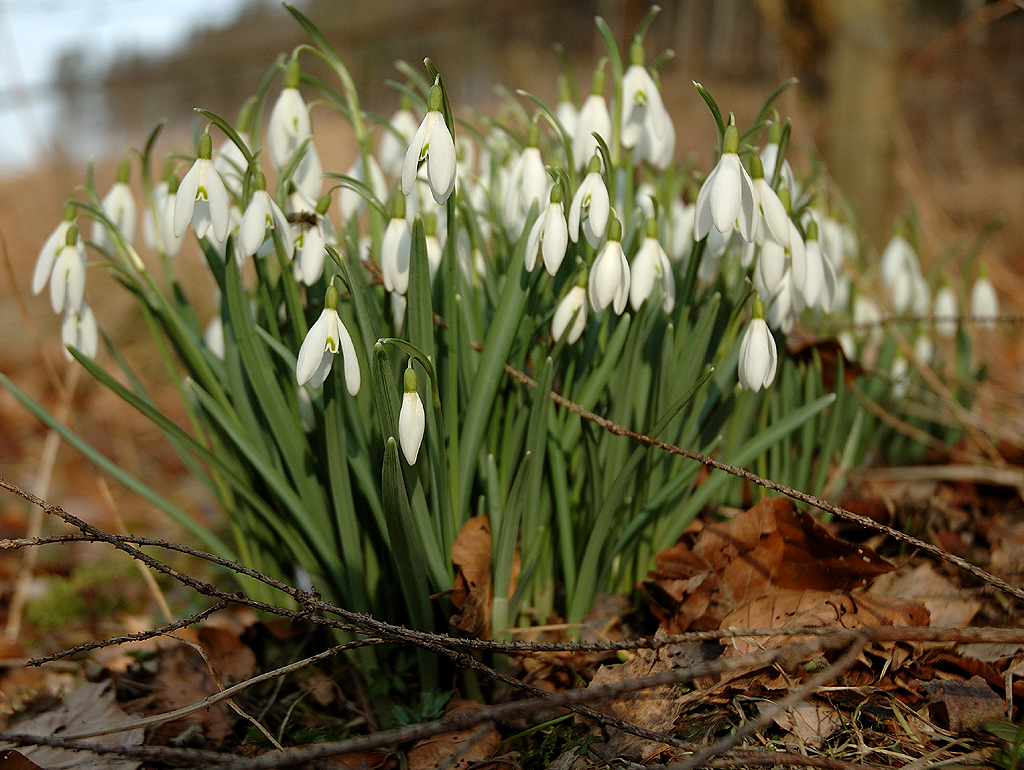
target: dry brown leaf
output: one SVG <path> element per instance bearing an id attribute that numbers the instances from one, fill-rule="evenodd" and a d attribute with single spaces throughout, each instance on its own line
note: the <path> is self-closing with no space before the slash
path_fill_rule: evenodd
<path id="1" fill-rule="evenodd" d="M 0 766 L 6 770 L 40 770 L 40 766 L 28 759 L 22 754 L 15 750 L 9 750 L 7 751 L 0 751 Z"/>
<path id="2" fill-rule="evenodd" d="M 453 604 L 460 612 L 451 617 L 450 623 L 476 638 L 490 639 L 491 611 L 493 596 L 491 581 L 491 564 L 492 544 L 489 520 L 484 514 L 469 519 L 461 528 L 457 537 L 451 548 L 451 556 L 457 572 L 453 589 L 450 595 Z"/>
<path id="3" fill-rule="evenodd" d="M 32 735 L 48 736 L 112 726 L 129 721 L 129 716 L 117 705 L 111 681 L 99 683 L 87 683 L 65 697 L 59 707 L 30 719 L 21 721 L 12 726 L 16 732 Z M 34 763 L 48 770 L 58 770 L 62 768 L 80 768 L 84 770 L 134 770 L 140 765 L 140 761 L 121 758 L 114 755 L 95 755 L 45 746 L 21 746 L 18 751 Z M 143 728 L 88 739 L 100 744 L 124 747 L 142 745 L 145 736 Z"/>
<path id="4" fill-rule="evenodd" d="M 698 534 L 691 547 L 684 539 L 656 556 L 656 570 L 645 585 L 653 601 L 653 610 L 668 633 L 719 628 L 724 618 L 753 600 L 773 593 L 773 589 L 847 591 L 867 584 L 874 576 L 890 571 L 893 567 L 867 547 L 848 543 L 832 536 L 809 515 L 797 511 L 788 499 L 765 499 L 747 511 L 737 514 L 730 522 L 709 524 Z"/>
<path id="5" fill-rule="evenodd" d="M 461 770 L 489 758 L 501 746 L 501 735 L 491 724 L 490 729 L 478 740 L 470 746 L 465 745 L 476 733 L 478 728 L 472 728 L 444 733 L 424 739 L 416 743 L 407 755 L 409 770 L 433 770 L 454 755 L 466 748 L 456 761 L 449 766 L 454 770 Z M 466 700 L 458 700 L 449 705 L 445 713 L 450 713 L 485 708 L 481 703 Z"/>
<path id="6" fill-rule="evenodd" d="M 971 596 L 969 592 L 959 587 L 937 572 L 931 563 L 926 562 L 914 568 L 907 568 L 881 576 L 872 583 L 869 592 L 874 595 L 884 595 L 914 599 L 923 603 L 930 613 L 930 625 L 936 627 L 967 627 L 980 609 L 982 603 Z"/>
<path id="7" fill-rule="evenodd" d="M 960 733 L 977 727 L 987 720 L 1000 719 L 1005 715 L 1006 706 L 1003 701 L 981 677 L 976 676 L 965 682 L 949 680 L 936 683 L 932 686 L 925 685 L 932 693 L 929 703 L 929 712 L 932 720 L 942 727 L 956 733 Z"/>
<path id="8" fill-rule="evenodd" d="M 818 748 L 835 732 L 843 725 L 835 706 L 814 701 L 804 701 L 774 717 L 773 721 L 781 728 L 792 733 L 805 745 Z M 758 702 L 758 708 L 762 713 L 774 705 L 770 702 Z"/>

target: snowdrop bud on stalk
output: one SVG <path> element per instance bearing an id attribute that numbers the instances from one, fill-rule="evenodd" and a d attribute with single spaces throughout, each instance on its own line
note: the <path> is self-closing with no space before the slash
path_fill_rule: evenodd
<path id="1" fill-rule="evenodd" d="M 818 243 L 818 231 L 817 224 L 812 220 L 808 226 L 805 250 L 807 269 L 806 280 L 802 291 L 805 304 L 809 307 L 819 306 L 827 313 L 831 312 L 834 304 L 836 277 L 834 269 L 830 261 L 824 257 Z"/>
<path id="2" fill-rule="evenodd" d="M 568 80 L 564 74 L 558 75 L 559 93 L 559 100 L 555 109 L 555 115 L 561 123 L 566 133 L 570 138 L 574 137 L 578 122 L 578 111 L 574 102 Z"/>
<path id="3" fill-rule="evenodd" d="M 55 313 L 68 312 L 78 312 L 82 305 L 84 296 L 86 263 L 85 253 L 78 236 L 78 229 L 73 226 L 67 229 L 65 244 L 56 256 L 50 278 L 50 293 L 51 305 Z"/>
<path id="4" fill-rule="evenodd" d="M 883 284 L 889 291 L 892 301 L 893 310 L 898 314 L 920 303 L 915 301 L 918 291 L 917 285 L 922 278 L 918 258 L 912 246 L 901 234 L 897 233 L 891 239 L 884 250 L 880 259 L 880 271 Z"/>
<path id="5" fill-rule="evenodd" d="M 673 199 L 670 208 L 671 236 L 669 256 L 674 261 L 678 262 L 689 255 L 694 245 L 693 237 L 695 214 L 695 206 L 691 204 L 685 204 L 678 197 Z"/>
<path id="6" fill-rule="evenodd" d="M 417 389 L 417 377 L 410 361 L 404 376 L 404 393 L 398 421 L 399 442 L 406 460 L 410 466 L 415 464 L 422 441 L 425 428 L 425 411 Z"/>
<path id="7" fill-rule="evenodd" d="M 302 142 L 311 136 L 311 121 L 307 107 L 298 89 L 301 79 L 301 66 L 297 58 L 292 58 L 286 68 L 284 86 L 272 110 L 268 126 L 267 147 L 272 165 L 279 170 L 287 165 Z"/>
<path id="8" fill-rule="evenodd" d="M 573 242 L 578 242 L 581 227 L 588 242 L 593 248 L 597 247 L 606 230 L 611 209 L 608 191 L 600 171 L 601 161 L 599 155 L 595 153 L 591 158 L 588 168 L 588 173 L 579 186 L 570 205 L 568 221 L 568 233 Z"/>
<path id="9" fill-rule="evenodd" d="M 423 218 L 429 273 L 432 285 L 443 257 L 443 249 L 436 233 L 437 223 L 437 217 L 435 213 L 431 212 Z"/>
<path id="10" fill-rule="evenodd" d="M 707 236 L 712 226 L 721 233 L 725 234 L 735 228 L 745 240 L 750 241 L 755 239 L 759 214 L 757 193 L 752 180 L 741 162 L 738 154 L 739 136 L 734 117 L 730 115 L 730 124 L 725 131 L 722 153 L 715 167 L 704 181 L 697 198 L 696 205 L 695 239 L 702 240 Z"/>
<path id="11" fill-rule="evenodd" d="M 774 177 L 775 170 L 778 160 L 779 143 L 781 139 L 783 125 L 777 120 L 770 124 L 768 142 L 762 150 L 759 157 L 762 163 L 765 177 L 770 180 Z M 782 188 L 787 189 L 792 196 L 797 193 L 793 172 L 787 160 L 783 159 L 782 171 L 780 173 L 780 180 Z"/>
<path id="12" fill-rule="evenodd" d="M 505 220 L 514 230 L 521 231 L 527 213 L 535 201 L 541 203 L 548 197 L 551 185 L 550 178 L 546 172 L 539 148 L 540 129 L 536 123 L 531 123 L 528 132 L 527 146 L 518 157 L 506 181 L 504 192 L 504 208 Z"/>
<path id="13" fill-rule="evenodd" d="M 754 187 L 756 191 L 759 205 L 758 229 L 756 241 L 762 245 L 766 237 L 771 237 L 785 248 L 790 248 L 791 231 L 788 211 L 780 198 L 765 178 L 762 162 L 757 155 L 751 155 L 751 175 Z"/>
<path id="14" fill-rule="evenodd" d="M 597 150 L 598 144 L 593 134 L 599 134 L 606 142 L 610 139 L 612 127 L 610 113 L 604 96 L 605 84 L 605 75 L 604 68 L 606 59 L 602 58 L 595 70 L 592 80 L 591 91 L 580 109 L 573 141 L 573 150 L 577 169 L 581 170 Z"/>
<path id="15" fill-rule="evenodd" d="M 254 179 L 254 190 L 249 204 L 243 216 L 238 235 L 236 255 L 239 263 L 255 253 L 268 237 L 272 238 L 271 231 L 276 230 L 282 239 L 286 257 L 292 259 L 294 252 L 294 241 L 291 229 L 283 212 L 267 191 L 265 177 L 261 172 L 256 172 Z"/>
<path id="16" fill-rule="evenodd" d="M 435 82 L 428 95 L 428 111 L 412 139 L 405 157 L 402 174 L 402 191 L 407 196 L 413 192 L 419 164 L 426 160 L 427 176 L 434 200 L 440 205 L 446 202 L 454 188 L 456 176 L 456 155 L 454 141 L 441 111 L 443 107 L 443 94 L 439 83 Z"/>
<path id="17" fill-rule="evenodd" d="M 312 215 L 315 225 L 300 221 L 293 229 L 295 252 L 293 263 L 293 271 L 296 281 L 300 281 L 308 286 L 312 285 L 321 277 L 327 253 L 328 232 L 329 222 L 327 214 L 331 201 L 331 193 L 325 193 L 316 204 Z"/>
<path id="18" fill-rule="evenodd" d="M 902 400 L 908 393 L 910 384 L 909 377 L 909 362 L 899 354 L 892 362 L 890 371 L 892 391 L 893 397 L 897 400 Z"/>
<path id="19" fill-rule="evenodd" d="M 579 339 L 586 325 L 587 315 L 587 294 L 583 284 L 585 280 L 582 276 L 578 282 L 566 295 L 558 305 L 552 319 L 552 337 L 557 341 L 561 339 L 568 329 L 567 343 L 572 344 Z"/>
<path id="20" fill-rule="evenodd" d="M 121 232 L 126 242 L 130 245 L 134 240 L 137 224 L 137 211 L 136 204 L 129 185 L 130 171 L 130 163 L 126 157 L 120 163 L 116 181 L 100 205 L 108 217 Z M 113 248 L 113 243 L 105 225 L 99 221 L 93 221 L 92 240 L 100 249 L 109 250 Z"/>
<path id="21" fill-rule="evenodd" d="M 175 236 L 174 227 L 174 215 L 176 201 L 180 184 L 177 174 L 172 174 L 168 177 L 166 195 L 158 210 L 160 241 L 163 252 L 169 257 L 176 257 L 180 252 L 184 239 L 184 233 Z"/>
<path id="22" fill-rule="evenodd" d="M 31 288 L 33 294 L 39 294 L 46 285 L 53 271 L 54 263 L 59 253 L 65 246 L 67 242 L 67 233 L 74 224 L 76 215 L 76 206 L 69 201 L 64 207 L 63 220 L 52 232 L 45 242 L 40 251 L 36 261 L 32 278 Z"/>
<path id="23" fill-rule="evenodd" d="M 675 132 L 673 123 L 665 107 L 657 86 L 644 64 L 644 49 L 640 40 L 634 40 L 629 52 L 630 64 L 623 76 L 622 89 L 622 118 L 620 139 L 624 148 L 635 148 L 635 162 L 647 161 L 658 169 L 664 170 L 672 160 L 675 147 Z"/>
<path id="24" fill-rule="evenodd" d="M 944 280 L 935 296 L 933 314 L 935 320 L 934 325 L 936 333 L 950 339 L 956 335 L 958 324 L 957 318 L 958 312 L 958 304 L 956 296 L 948 281 Z"/>
<path id="25" fill-rule="evenodd" d="M 175 237 L 182 236 L 190 221 L 198 238 L 204 238 L 211 227 L 216 241 L 223 243 L 227 238 L 231 214 L 230 199 L 224 183 L 211 162 L 212 141 L 207 132 L 200 139 L 197 159 L 179 186 L 174 209 L 173 229 Z"/>
<path id="26" fill-rule="evenodd" d="M 411 234 L 408 222 L 405 218 L 405 200 L 401 193 L 396 193 L 392 201 L 392 216 L 384 235 L 381 248 L 381 269 L 383 282 L 387 291 L 403 295 L 408 291 L 411 254 Z"/>
<path id="27" fill-rule="evenodd" d="M 980 268 L 978 277 L 972 289 L 971 298 L 971 313 L 979 328 L 991 330 L 996 326 L 995 320 L 999 314 L 998 296 L 994 287 L 988 276 L 987 268 L 983 263 Z"/>
<path id="28" fill-rule="evenodd" d="M 775 377 L 778 360 L 775 341 L 764 319 L 764 307 L 759 297 L 755 297 L 753 316 L 741 342 L 738 363 L 738 381 L 742 388 L 756 392 L 771 385 Z"/>
<path id="29" fill-rule="evenodd" d="M 64 352 L 65 357 L 68 361 L 72 361 L 73 357 L 67 347 L 73 346 L 89 358 L 95 358 L 98 348 L 98 329 L 95 316 L 88 303 L 83 300 L 81 307 L 77 311 L 69 308 L 65 314 L 61 328 L 62 342 L 65 347 Z"/>
<path id="30" fill-rule="evenodd" d="M 675 303 L 675 282 L 668 256 L 658 240 L 657 221 L 649 218 L 646 228 L 646 236 L 634 258 L 631 270 L 630 295 L 630 303 L 634 310 L 638 311 L 643 303 L 653 292 L 656 281 L 660 281 L 662 300 L 662 308 L 665 313 L 671 313 Z"/>
<path id="31" fill-rule="evenodd" d="M 418 129 L 419 123 L 412 111 L 409 97 L 403 94 L 399 108 L 390 119 L 390 124 L 394 131 L 385 129 L 381 142 L 379 152 L 381 169 L 388 174 L 401 175 L 409 142 Z"/>
<path id="32" fill-rule="evenodd" d="M 552 276 L 556 274 L 566 253 L 568 242 L 568 228 L 562 206 L 562 187 L 558 182 L 551 189 L 548 206 L 534 224 L 528 237 L 525 262 L 526 269 L 531 272 L 541 257 L 548 273 Z"/>
<path id="33" fill-rule="evenodd" d="M 360 386 L 360 371 L 355 349 L 348 331 L 337 312 L 338 293 L 332 282 L 325 293 L 325 306 L 319 318 L 309 330 L 298 352 L 296 368 L 296 378 L 299 385 L 309 383 L 310 387 L 321 387 L 332 367 L 334 356 L 340 349 L 343 355 L 346 383 L 348 391 L 353 396 L 357 394 Z"/>
<path id="34" fill-rule="evenodd" d="M 854 297 L 852 318 L 855 328 L 855 333 L 858 338 L 862 338 L 866 335 L 872 344 L 876 344 L 881 341 L 883 333 L 881 325 L 882 314 L 876 303 L 870 298 L 858 293 Z"/>
<path id="35" fill-rule="evenodd" d="M 620 242 L 622 232 L 621 225 L 616 217 L 612 214 L 608 227 L 608 238 L 592 265 L 589 276 L 588 291 L 591 306 L 595 313 L 600 313 L 611 304 L 616 315 L 621 315 L 628 299 L 630 287 L 630 270 Z"/>

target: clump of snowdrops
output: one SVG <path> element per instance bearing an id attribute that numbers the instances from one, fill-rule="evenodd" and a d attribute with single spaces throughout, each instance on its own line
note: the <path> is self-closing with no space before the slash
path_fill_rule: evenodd
<path id="1" fill-rule="evenodd" d="M 720 135 L 717 162 L 705 175 L 676 158 L 676 129 L 662 99 L 657 70 L 670 56 L 650 57 L 643 44 L 649 13 L 623 59 L 605 22 L 596 20 L 608 48 L 580 99 L 568 68 L 554 108 L 525 92 L 509 103 L 503 120 L 456 120 L 441 75 L 427 59 L 425 71 L 401 64 L 400 107 L 389 122 L 365 113 L 343 62 L 308 19 L 288 7 L 313 40 L 274 65 L 234 125 L 207 110 L 194 148 L 158 161 L 151 152 L 159 127 L 142 151 L 122 162 L 115 185 L 101 200 L 90 173 L 40 254 L 32 285 L 62 314 L 65 349 L 93 375 L 157 425 L 224 512 L 223 526 L 213 532 L 65 429 L 63 434 L 100 466 L 186 526 L 208 549 L 284 580 L 307 581 L 337 605 L 427 629 L 446 629 L 453 580 L 452 545 L 470 517 L 486 515 L 492 540 L 493 609 L 485 632 L 501 638 L 514 625 L 582 621 L 599 591 L 628 591 L 706 505 L 747 503 L 760 492 L 717 470 L 698 484 L 699 463 L 614 435 L 551 401 L 551 391 L 630 429 L 708 455 L 815 494 L 837 494 L 847 474 L 894 434 L 850 392 L 841 355 L 825 363 L 819 345 L 788 355 L 787 342 L 797 325 L 837 329 L 847 358 L 871 365 L 861 390 L 891 413 L 929 389 L 917 372 L 943 353 L 944 334 L 956 334 L 956 295 L 948 285 L 925 281 L 910 241 L 895 238 L 876 269 L 862 252 L 849 214 L 817 175 L 801 179 L 788 162 L 789 126 L 772 109 L 785 84 L 769 96 L 750 126 L 741 126 L 698 84 Z M 87 269 L 108 270 L 135 298 L 189 417 L 184 427 L 162 415 L 116 348 L 107 344 L 113 375 L 97 362 L 101 330 L 84 292 Z M 307 98 L 349 120 L 357 138 L 355 161 L 342 173 L 322 169 Z M 183 239 L 195 236 L 217 291 L 219 313 L 199 319 L 177 276 Z M 900 325 L 902 344 L 884 331 L 882 297 L 894 313 L 943 316 L 941 324 L 919 318 Z M 973 289 L 976 313 L 995 315 L 991 284 Z M 949 441 L 960 428 L 917 416 L 918 424 Z M 303 67 L 311 59 L 327 64 L 335 82 L 312 78 Z M 145 194 L 139 211 L 128 180 L 137 167 Z M 3 382 L 51 425 L 58 424 L 6 378 Z M 963 335 L 949 356 L 969 361 Z"/>

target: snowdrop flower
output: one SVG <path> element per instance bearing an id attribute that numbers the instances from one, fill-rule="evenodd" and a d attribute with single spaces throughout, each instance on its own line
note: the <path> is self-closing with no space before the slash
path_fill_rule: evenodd
<path id="1" fill-rule="evenodd" d="M 958 304 L 956 295 L 948 282 L 944 282 L 935 295 L 933 314 L 935 320 L 934 325 L 936 333 L 947 338 L 955 337 L 958 326 Z"/>
<path id="2" fill-rule="evenodd" d="M 892 362 L 890 370 L 892 393 L 894 399 L 901 400 L 907 395 L 910 386 L 909 373 L 909 363 L 902 355 L 897 355 Z"/>
<path id="3" fill-rule="evenodd" d="M 292 58 L 286 68 L 284 86 L 272 110 L 268 126 L 267 143 L 268 152 L 272 165 L 279 170 L 288 165 L 300 145 L 311 136 L 312 130 L 308 109 L 298 89 L 301 79 L 301 66 L 298 59 Z"/>
<path id="4" fill-rule="evenodd" d="M 385 128 L 379 149 L 380 167 L 384 172 L 397 176 L 402 174 L 407 149 L 410 141 L 417 131 L 419 123 L 411 109 L 411 104 L 408 96 L 403 95 L 401 100 L 399 109 L 395 112 L 390 121 L 391 130 Z"/>
<path id="5" fill-rule="evenodd" d="M 381 270 L 384 285 L 387 291 L 401 295 L 405 295 L 408 289 L 411 254 L 411 234 L 408 223 L 404 215 L 405 198 L 397 192 L 393 199 L 392 216 L 384 235 L 381 248 Z"/>
<path id="6" fill-rule="evenodd" d="M 326 245 L 334 234 L 327 213 L 331 200 L 331 193 L 327 193 L 313 206 L 301 193 L 297 191 L 289 199 L 291 213 L 290 220 L 299 219 L 292 229 L 295 250 L 293 261 L 293 275 L 297 281 L 311 287 L 322 275 L 327 254 Z"/>
<path id="7" fill-rule="evenodd" d="M 641 41 L 635 40 L 630 49 L 630 64 L 623 76 L 622 89 L 622 109 L 620 141 L 625 148 L 635 148 L 635 163 L 646 161 L 663 171 L 672 160 L 675 147 L 675 132 L 673 123 L 665 107 L 658 88 L 644 64 L 644 49 Z"/>
<path id="8" fill-rule="evenodd" d="M 223 360 L 226 352 L 223 319 L 219 310 L 210 320 L 204 330 L 203 337 L 205 345 L 216 358 Z"/>
<path id="9" fill-rule="evenodd" d="M 505 221 L 513 231 L 521 231 L 526 216 L 535 201 L 540 204 L 548 198 L 551 187 L 551 181 L 545 169 L 539 148 L 539 126 L 535 123 L 530 124 L 527 146 L 517 158 L 507 179 L 503 191 Z"/>
<path id="10" fill-rule="evenodd" d="M 55 313 L 80 311 L 84 298 L 86 262 L 84 249 L 79 239 L 77 228 L 73 226 L 67 230 L 65 244 L 59 251 L 56 256 L 50 278 L 50 295 L 51 305 Z"/>
<path id="11" fill-rule="evenodd" d="M 588 173 L 579 186 L 570 205 L 568 221 L 568 233 L 573 242 L 578 242 L 581 227 L 586 238 L 592 247 L 596 248 L 604 235 L 611 209 L 608 191 L 600 171 L 600 155 L 594 154 L 590 161 Z"/>
<path id="12" fill-rule="evenodd" d="M 934 357 L 934 343 L 931 337 L 923 333 L 916 338 L 914 346 L 914 355 L 919 363 L 926 366 L 930 365 Z"/>
<path id="13" fill-rule="evenodd" d="M 971 298 L 971 313 L 978 327 L 990 330 L 996 327 L 995 319 L 999 316 L 998 296 L 994 287 L 988 276 L 986 266 L 982 264 L 977 278 L 972 289 Z"/>
<path id="14" fill-rule="evenodd" d="M 410 466 L 415 464 L 425 431 L 425 411 L 417 389 L 417 377 L 410 360 L 404 376 L 404 387 L 403 398 L 398 421 L 399 442 L 403 453 Z"/>
<path id="15" fill-rule="evenodd" d="M 434 200 L 440 205 L 446 202 L 454 188 L 456 176 L 456 155 L 454 141 L 441 111 L 443 107 L 443 94 L 440 86 L 436 81 L 430 90 L 428 98 L 428 111 L 413 137 L 405 157 L 402 174 L 402 191 L 407 196 L 413 192 L 419 164 L 426 160 L 427 176 Z"/>
<path id="16" fill-rule="evenodd" d="M 233 193 L 240 196 L 242 191 L 242 180 L 247 167 L 247 161 L 241 149 L 229 138 L 221 144 L 213 160 L 215 168 L 225 182 L 225 186 Z M 248 149 L 250 146 L 250 138 L 247 132 L 238 130 L 239 137 Z M 251 106 L 243 107 L 243 115 L 246 109 L 251 109 Z"/>
<path id="17" fill-rule="evenodd" d="M 807 307 L 813 307 L 820 306 L 825 313 L 831 313 L 834 305 L 836 284 L 836 278 L 835 271 L 830 260 L 823 256 L 817 239 L 818 233 L 816 222 L 811 221 L 808 227 L 805 249 L 807 272 L 805 283 L 802 292 L 804 301 Z"/>
<path id="18" fill-rule="evenodd" d="M 61 329 L 62 343 L 65 347 L 64 352 L 65 358 L 69 361 L 75 360 L 67 346 L 73 346 L 90 359 L 95 358 L 98 348 L 98 329 L 95 316 L 88 303 L 83 300 L 80 309 L 74 310 L 69 307 L 64 316 Z"/>
<path id="19" fill-rule="evenodd" d="M 310 388 L 321 387 L 332 367 L 334 356 L 340 349 L 343 355 L 346 385 L 349 393 L 354 396 L 358 393 L 360 385 L 360 371 L 355 349 L 349 333 L 337 312 L 337 291 L 332 282 L 326 291 L 324 308 L 319 318 L 309 330 L 298 352 L 296 368 L 296 378 L 299 386 L 309 383 Z"/>
<path id="20" fill-rule="evenodd" d="M 406 296 L 394 291 L 390 293 L 391 301 L 393 324 L 396 334 L 401 334 L 403 328 L 407 302 Z"/>
<path id="21" fill-rule="evenodd" d="M 712 227 L 724 234 L 736 228 L 746 241 L 754 240 L 758 223 L 759 210 L 757 205 L 758 199 L 752 180 L 740 161 L 738 154 L 739 134 L 733 122 L 726 130 L 722 153 L 715 167 L 704 181 L 696 202 L 695 239 L 700 240 L 706 237 Z"/>
<path id="22" fill-rule="evenodd" d="M 774 178 L 775 171 L 778 160 L 779 145 L 782 133 L 782 124 L 776 121 L 770 125 L 768 141 L 759 156 L 764 172 L 765 177 L 770 180 Z M 782 187 L 788 190 L 791 196 L 796 196 L 798 192 L 793 172 L 787 159 L 783 159 L 780 180 Z"/>
<path id="23" fill-rule="evenodd" d="M 440 266 L 443 256 L 443 249 L 440 241 L 436 233 L 437 222 L 437 218 L 434 213 L 430 213 L 423 219 L 425 235 L 425 240 L 430 281 L 432 285 Z M 410 252 L 410 262 L 411 260 L 411 250 Z"/>
<path id="24" fill-rule="evenodd" d="M 579 340 L 586 325 L 587 315 L 587 296 L 586 291 L 582 285 L 576 284 L 559 303 L 552 319 L 552 336 L 555 341 L 559 341 L 568 329 L 567 343 L 572 344 Z"/>
<path id="25" fill-rule="evenodd" d="M 670 205 L 670 216 L 671 232 L 669 256 L 674 261 L 678 262 L 691 253 L 694 243 L 693 235 L 696 209 L 693 204 L 685 204 L 677 196 Z"/>
<path id="26" fill-rule="evenodd" d="M 557 273 L 565 255 L 568 244 L 568 229 L 562 206 L 562 184 L 555 184 L 551 189 L 548 206 L 534 224 L 527 239 L 525 266 L 528 271 L 532 271 L 541 258 L 548 273 L 553 276 Z"/>
<path id="27" fill-rule="evenodd" d="M 575 133 L 573 137 L 573 151 L 577 170 L 582 170 L 598 148 L 597 141 L 594 136 L 595 132 L 607 142 L 610 140 L 612 127 L 610 113 L 604 96 L 605 84 L 604 59 L 602 59 L 594 73 L 590 95 L 585 100 L 579 112 Z"/>
<path id="28" fill-rule="evenodd" d="M 559 90 L 559 100 L 555 108 L 555 114 L 570 139 L 575 136 L 579 114 L 573 99 L 568 80 L 564 74 L 560 74 L 558 78 Z"/>
<path id="29" fill-rule="evenodd" d="M 66 246 L 68 230 L 75 225 L 76 206 L 70 202 L 65 205 L 62 222 L 51 232 L 38 254 L 33 273 L 31 285 L 32 293 L 36 295 L 40 293 L 50 279 L 55 261 L 61 249 Z"/>
<path id="30" fill-rule="evenodd" d="M 880 342 L 882 338 L 882 330 L 881 326 L 882 314 L 876 303 L 870 298 L 858 293 L 854 299 L 852 317 L 856 336 L 862 338 L 867 334 L 870 342 L 874 344 Z"/>
<path id="31" fill-rule="evenodd" d="M 364 169 L 363 158 L 360 154 L 345 174 L 357 180 L 370 188 L 378 200 L 383 201 L 387 199 L 388 187 L 381 168 L 373 156 L 368 156 L 370 173 L 368 180 Z M 363 195 L 347 185 L 342 185 L 339 194 L 339 205 L 342 223 L 347 223 L 353 216 L 360 215 L 366 207 L 367 203 Z"/>
<path id="32" fill-rule="evenodd" d="M 762 164 L 760 158 L 754 154 L 751 159 L 753 185 L 757 195 L 759 216 L 757 234 L 755 240 L 758 244 L 762 244 L 769 236 L 785 248 L 789 248 L 792 233 L 789 214 L 786 206 L 765 178 Z"/>
<path id="33" fill-rule="evenodd" d="M 162 202 L 158 203 L 157 213 L 159 226 L 160 250 L 169 257 L 175 257 L 180 253 L 184 240 L 184 231 L 179 235 L 175 234 L 174 222 L 175 206 L 180 185 L 177 175 L 172 173 L 166 183 L 166 190 Z"/>
<path id="34" fill-rule="evenodd" d="M 764 309 L 760 298 L 756 297 L 754 303 L 754 316 L 743 337 L 740 347 L 737 373 L 740 386 L 744 389 L 756 392 L 771 385 L 776 375 L 778 356 L 775 340 L 764 318 Z"/>
<path id="35" fill-rule="evenodd" d="M 914 304 L 916 285 L 921 274 L 918 258 L 912 246 L 901 234 L 895 234 L 889 242 L 880 257 L 880 271 L 882 282 L 889 292 L 892 299 L 893 310 L 897 313 L 903 313 Z"/>
<path id="36" fill-rule="evenodd" d="M 797 309 L 796 302 L 797 293 L 794 287 L 791 270 L 787 268 L 774 295 L 764 313 L 764 319 L 770 328 L 778 330 L 785 334 L 789 334 L 792 329 Z"/>
<path id="37" fill-rule="evenodd" d="M 163 243 L 160 225 L 168 195 L 169 183 L 169 177 L 174 174 L 172 158 L 168 158 L 165 164 L 165 172 L 160 182 L 153 190 L 153 207 L 146 206 L 142 218 L 144 242 L 149 249 L 159 252 L 163 252 Z M 172 215 L 172 228 L 173 226 L 173 213 Z"/>
<path id="38" fill-rule="evenodd" d="M 784 275 L 788 269 L 785 248 L 773 238 L 768 237 L 761 246 L 753 276 L 753 280 L 758 291 L 766 297 L 772 297 L 778 289 Z"/>
<path id="39" fill-rule="evenodd" d="M 215 241 L 224 242 L 227 238 L 231 214 L 230 200 L 226 187 L 211 162 L 212 142 L 207 132 L 200 139 L 197 159 L 180 184 L 175 202 L 173 224 L 174 237 L 182 236 L 190 221 L 198 238 L 204 238 L 212 226 Z"/>
<path id="40" fill-rule="evenodd" d="M 657 221 L 650 218 L 647 222 L 646 236 L 633 261 L 631 269 L 630 294 L 630 303 L 634 310 L 638 311 L 645 300 L 651 296 L 656 281 L 660 280 L 662 299 L 662 309 L 667 314 L 672 312 L 675 302 L 675 280 L 671 264 L 657 237 Z"/>
<path id="41" fill-rule="evenodd" d="M 291 260 L 294 253 L 294 241 L 291 228 L 283 212 L 267 191 L 265 179 L 261 172 L 257 172 L 254 183 L 255 190 L 243 216 L 239 231 L 236 250 L 237 259 L 240 263 L 250 256 L 256 254 L 261 245 L 269 238 L 273 238 L 271 231 L 276 230 L 282 240 L 286 257 Z"/>
<path id="42" fill-rule="evenodd" d="M 101 207 L 107 216 L 121 233 L 128 244 L 133 243 L 137 225 L 137 207 L 129 185 L 130 169 L 129 161 L 126 157 L 120 163 L 116 182 L 101 202 Z M 98 220 L 93 222 L 91 238 L 99 249 L 109 251 L 115 247 L 105 224 Z"/>
<path id="43" fill-rule="evenodd" d="M 611 304 L 616 315 L 621 315 L 625 307 L 630 288 L 630 270 L 621 245 L 621 225 L 616 217 L 612 216 L 608 228 L 608 239 L 595 259 L 589 274 L 588 291 L 591 307 L 595 313 L 600 313 Z"/>

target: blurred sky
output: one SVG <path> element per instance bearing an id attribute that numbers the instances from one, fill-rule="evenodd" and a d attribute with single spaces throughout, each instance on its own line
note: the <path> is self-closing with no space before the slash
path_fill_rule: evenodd
<path id="1" fill-rule="evenodd" d="M 56 114 L 55 93 L 51 86 L 60 54 L 70 48 L 83 47 L 90 70 L 99 75 L 116 53 L 146 52 L 163 53 L 182 43 L 192 28 L 199 26 L 222 26 L 235 18 L 243 6 L 251 4 L 253 0 L 0 0 L 0 176 L 9 175 L 29 167 L 43 150 Z"/>

